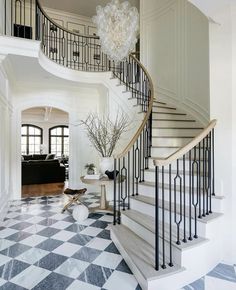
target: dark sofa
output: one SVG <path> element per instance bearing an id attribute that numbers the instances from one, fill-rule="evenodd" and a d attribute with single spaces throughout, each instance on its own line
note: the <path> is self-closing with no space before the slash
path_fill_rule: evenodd
<path id="1" fill-rule="evenodd" d="M 34 156 L 29 157 L 31 156 L 24 157 L 24 161 L 22 158 L 22 185 L 38 184 L 51 183 L 64 182 L 65 180 L 65 167 L 62 163 L 61 165 L 58 159 L 44 159 L 46 158 L 44 157 L 48 155 L 38 156 L 40 155 L 36 156 L 32 155 Z"/>

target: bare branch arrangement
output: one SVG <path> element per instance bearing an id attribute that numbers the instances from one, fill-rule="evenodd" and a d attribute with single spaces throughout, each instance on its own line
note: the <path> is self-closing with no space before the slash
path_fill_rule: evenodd
<path id="1" fill-rule="evenodd" d="M 116 118 L 114 122 L 107 116 L 99 117 L 97 113 L 90 114 L 84 122 L 82 119 L 81 123 L 85 128 L 87 132 L 87 136 L 94 147 L 99 153 L 103 157 L 111 157 L 114 150 L 117 144 L 117 143 L 121 136 L 126 130 L 129 124 L 128 117 L 123 113 L 118 112 Z"/>

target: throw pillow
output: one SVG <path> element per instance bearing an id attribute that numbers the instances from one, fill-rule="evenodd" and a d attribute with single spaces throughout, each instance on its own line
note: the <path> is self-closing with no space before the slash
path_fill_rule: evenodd
<path id="1" fill-rule="evenodd" d="M 55 154 L 48 154 L 46 158 L 46 160 L 51 160 L 55 158 Z"/>

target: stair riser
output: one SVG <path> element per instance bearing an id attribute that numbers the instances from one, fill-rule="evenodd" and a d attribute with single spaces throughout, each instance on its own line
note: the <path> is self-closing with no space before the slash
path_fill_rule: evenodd
<path id="1" fill-rule="evenodd" d="M 183 128 L 189 128 L 200 127 L 200 125 L 196 122 L 181 121 L 171 120 L 156 120 L 154 119 L 152 123 L 153 127 L 157 127 L 156 126 L 160 127 Z"/>
<path id="2" fill-rule="evenodd" d="M 168 157 L 169 156 L 178 150 L 179 149 L 173 148 L 167 148 L 169 147 L 162 148 L 158 148 L 152 147 L 151 151 L 151 155 L 154 156 Z"/>
<path id="3" fill-rule="evenodd" d="M 150 186 L 142 185 L 142 183 L 140 183 L 139 186 L 139 191 L 142 195 L 150 197 L 155 198 L 155 188 Z M 222 212 L 222 200 L 217 198 L 212 197 L 212 209 L 216 212 Z M 165 189 L 164 192 L 166 202 L 167 201 L 169 201 L 169 190 Z M 186 203 L 188 206 L 189 202 L 189 195 L 186 191 Z M 160 188 L 159 195 L 159 199 L 162 199 L 162 192 Z M 203 206 L 203 196 L 201 193 L 201 203 Z M 172 201 L 173 199 L 174 193 L 172 189 Z M 177 198 L 177 204 L 180 203 L 178 202 L 179 198 Z M 177 197 L 179 194 L 180 193 L 177 193 Z M 196 193 L 195 195 L 195 200 L 196 198 Z M 206 196 L 205 197 L 206 199 Z"/>
<path id="4" fill-rule="evenodd" d="M 191 138 L 153 138 L 152 141 L 152 145 L 155 146 L 176 146 L 181 147 L 185 145 L 191 141 L 193 139 Z"/>
<path id="5" fill-rule="evenodd" d="M 148 162 L 149 168 L 150 169 L 155 169 L 154 162 L 154 160 L 150 158 L 149 159 L 149 164 Z M 188 158 L 188 154 L 186 155 L 185 164 L 185 170 L 188 171 L 189 171 L 189 160 L 186 158 Z M 173 170 L 177 170 L 177 161 L 175 161 L 171 163 L 171 169 Z M 183 171 L 183 161 L 181 158 L 179 161 L 179 170 L 182 171 Z M 165 168 L 165 170 L 169 170 L 169 165 L 166 165 Z M 202 160 L 201 163 L 201 167 L 203 163 L 203 162 Z M 161 168 L 160 169 L 161 171 Z"/>
<path id="6" fill-rule="evenodd" d="M 155 179 L 155 173 L 153 172 L 146 171 L 145 174 L 145 181 L 148 181 L 153 182 Z M 189 186 L 190 182 L 190 176 L 187 174 L 186 173 L 185 182 L 186 186 Z M 165 172 L 164 175 L 164 179 L 167 184 L 169 180 L 169 173 Z M 193 179 L 194 180 L 194 184 L 197 184 L 197 177 L 196 175 L 191 178 L 191 183 Z M 175 177 L 176 177 L 176 173 L 172 173 L 174 174 L 171 174 L 172 184 Z M 184 181 L 182 173 L 180 173 L 180 175 L 182 179 L 182 185 Z M 201 184 L 203 184 L 203 177 L 201 177 Z"/>
<path id="7" fill-rule="evenodd" d="M 155 217 L 155 208 L 153 205 L 147 204 L 137 200 L 131 199 L 131 208 L 144 214 L 149 215 L 153 217 Z M 208 238 L 207 234 L 208 230 L 207 228 L 209 225 L 209 223 L 205 223 L 201 222 L 198 219 L 197 224 L 197 231 L 199 236 L 206 238 Z M 169 222 L 169 210 L 165 209 L 164 212 L 164 216 L 165 222 Z M 189 232 L 189 217 L 186 217 L 186 231 Z M 175 223 L 174 218 L 175 218 L 174 213 L 173 211 L 172 213 L 172 225 L 176 224 Z M 180 229 L 183 230 L 184 228 L 184 222 L 183 220 L 180 224 Z M 159 216 L 159 220 L 162 220 L 162 212 L 160 209 Z M 180 215 L 177 213 L 176 217 L 178 221 L 180 219 Z M 194 230 L 194 221 L 192 218 L 192 230 Z"/>
<path id="8" fill-rule="evenodd" d="M 157 137 L 166 136 L 191 136 L 189 137 L 197 136 L 203 130 L 199 129 L 176 129 L 178 128 L 170 129 L 167 128 L 163 129 L 157 128 L 153 128 L 152 132 L 153 136 L 159 136 Z"/>
<path id="9" fill-rule="evenodd" d="M 129 228 L 132 231 L 141 238 L 154 247 L 155 243 L 155 237 L 154 233 L 150 231 L 141 225 L 124 215 L 121 215 L 121 220 L 122 224 Z M 174 247 L 172 247 L 173 249 L 173 261 L 179 265 L 182 266 L 182 261 L 181 252 L 178 248 Z M 168 243 L 165 243 L 165 255 L 168 259 L 169 257 L 169 248 Z M 162 254 L 162 249 L 160 246 L 160 251 Z"/>
<path id="10" fill-rule="evenodd" d="M 164 114 L 166 113 L 156 112 L 154 111 L 152 115 L 153 117 L 153 119 L 163 119 L 167 120 L 165 119 L 172 120 L 193 120 L 188 117 L 190 116 L 184 115 L 176 115 L 175 111 L 174 113 L 173 111 L 172 114 Z"/>
<path id="11" fill-rule="evenodd" d="M 175 113 L 179 113 L 179 111 L 174 109 L 169 109 L 167 106 L 165 109 L 165 106 L 161 106 L 164 108 L 160 108 L 158 105 L 158 108 L 155 104 L 153 107 L 153 112 L 162 112 Z"/>

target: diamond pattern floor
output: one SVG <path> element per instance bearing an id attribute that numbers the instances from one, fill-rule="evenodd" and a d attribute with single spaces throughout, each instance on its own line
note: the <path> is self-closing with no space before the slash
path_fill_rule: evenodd
<path id="1" fill-rule="evenodd" d="M 109 226 L 112 221 L 112 215 L 90 214 L 88 219 L 80 223 L 75 222 L 70 213 L 60 214 L 64 201 L 60 195 L 52 197 L 26 198 L 19 201 L 11 201 L 7 216 L 0 226 L 0 289 L 5 290 L 43 289 L 58 290 L 64 289 L 75 290 L 79 289 L 84 290 L 142 290 L 110 238 Z M 230 290 L 236 289 L 236 281 L 235 266 L 221 263 L 206 276 L 183 288 L 183 290 Z M 98 204 L 99 196 L 95 194 L 88 194 L 84 201 L 88 206 L 94 207 Z"/>

